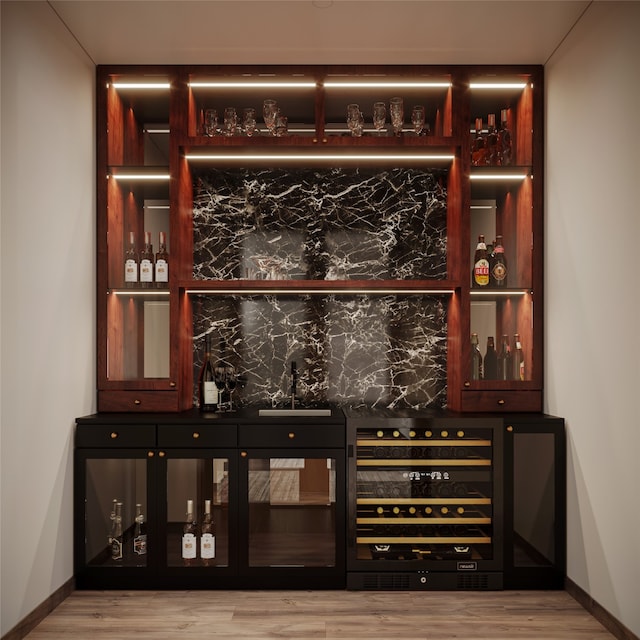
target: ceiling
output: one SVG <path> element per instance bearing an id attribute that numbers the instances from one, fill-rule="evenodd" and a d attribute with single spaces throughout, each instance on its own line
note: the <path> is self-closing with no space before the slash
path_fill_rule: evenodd
<path id="1" fill-rule="evenodd" d="M 544 64 L 593 0 L 270 0 L 49 0 L 49 4 L 96 64 L 492 64 Z"/>

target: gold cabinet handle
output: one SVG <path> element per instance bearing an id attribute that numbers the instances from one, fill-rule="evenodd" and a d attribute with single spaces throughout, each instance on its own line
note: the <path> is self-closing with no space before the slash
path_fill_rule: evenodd
<path id="1" fill-rule="evenodd" d="M 139 405 L 141 404 L 141 400 L 137 399 L 135 399 L 134 402 L 135 405 Z"/>
<path id="2" fill-rule="evenodd" d="M 288 435 L 289 439 L 293 439 L 295 438 L 295 434 L 294 432 L 290 432 Z"/>
<path id="3" fill-rule="evenodd" d="M 164 451 L 161 451 L 158 453 L 159 457 L 165 457 L 165 455 L 166 455 Z"/>
<path id="4" fill-rule="evenodd" d="M 497 404 L 502 406 L 503 405 L 505 404 L 505 400 L 503 399 L 499 399 L 501 400 L 498 400 Z"/>
<path id="5" fill-rule="evenodd" d="M 198 439 L 200 437 L 200 433 L 198 432 L 192 432 L 194 433 L 192 435 L 193 439 Z"/>
<path id="6" fill-rule="evenodd" d="M 509 425 L 510 426 L 507 426 L 506 430 L 509 432 L 513 432 L 514 429 L 513 426 Z"/>
<path id="7" fill-rule="evenodd" d="M 150 458 L 154 457 L 154 453 L 153 451 L 149 451 L 147 454 L 149 458 Z"/>
<path id="8" fill-rule="evenodd" d="M 169 386 L 173 388 L 176 387 L 176 383 L 174 381 L 170 381 Z"/>
<path id="9" fill-rule="evenodd" d="M 240 454 L 242 458 L 247 457 L 247 452 L 245 451 L 242 451 Z"/>
<path id="10" fill-rule="evenodd" d="M 465 381 L 464 383 L 464 387 L 468 388 L 469 386 L 470 388 L 470 383 L 469 381 Z"/>
<path id="11" fill-rule="evenodd" d="M 110 433 L 110 437 L 111 439 L 115 439 L 118 438 L 119 435 L 117 431 L 116 433 L 115 431 Z"/>

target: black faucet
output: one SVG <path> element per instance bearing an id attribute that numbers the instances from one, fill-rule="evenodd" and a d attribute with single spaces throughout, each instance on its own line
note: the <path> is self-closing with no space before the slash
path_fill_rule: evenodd
<path id="1" fill-rule="evenodd" d="M 291 409 L 295 409 L 295 404 L 296 392 L 297 388 L 298 374 L 297 365 L 295 361 L 291 361 Z"/>

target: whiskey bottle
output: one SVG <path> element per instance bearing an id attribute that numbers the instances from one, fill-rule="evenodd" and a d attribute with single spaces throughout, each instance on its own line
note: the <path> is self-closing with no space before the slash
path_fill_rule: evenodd
<path id="1" fill-rule="evenodd" d="M 495 244 L 492 255 L 491 266 L 491 286 L 498 288 L 505 288 L 507 285 L 507 264 L 502 241 L 502 235 L 496 236 Z"/>
<path id="2" fill-rule="evenodd" d="M 477 333 L 472 333 L 471 338 L 471 380 L 479 380 L 483 378 L 483 360 L 478 344 L 479 342 Z"/>
<path id="3" fill-rule="evenodd" d="M 472 149 L 471 162 L 473 166 L 481 166 L 486 164 L 486 159 L 487 155 L 486 151 L 485 139 L 482 134 L 482 118 L 476 118 L 475 123 L 475 128 L 476 134 L 472 144 Z"/>
<path id="4" fill-rule="evenodd" d="M 216 412 L 219 400 L 218 393 L 218 389 L 215 382 L 214 368 L 211 362 L 211 353 L 210 336 L 206 334 L 205 339 L 203 362 L 200 370 L 198 386 L 199 390 L 199 402 L 200 410 L 204 412 Z"/>
<path id="5" fill-rule="evenodd" d="M 502 336 L 501 349 L 497 361 L 497 376 L 498 380 L 507 380 L 511 379 L 512 367 L 512 357 L 510 351 L 508 338 L 507 334 Z"/>
<path id="6" fill-rule="evenodd" d="M 135 244 L 135 234 L 132 230 L 129 234 L 129 246 L 125 252 L 124 261 L 124 275 L 125 287 L 130 288 L 137 286 L 138 282 L 138 257 Z"/>
<path id="7" fill-rule="evenodd" d="M 200 546 L 200 554 L 202 561 L 205 566 L 211 565 L 212 561 L 215 557 L 215 526 L 211 514 L 211 500 L 207 499 L 205 502 L 205 507 L 203 519 L 201 527 Z"/>
<path id="8" fill-rule="evenodd" d="M 514 336 L 514 347 L 512 357 L 512 380 L 519 380 L 523 381 L 525 378 L 525 373 L 524 356 L 520 339 L 520 336 L 517 332 Z"/>
<path id="9" fill-rule="evenodd" d="M 187 502 L 187 510 L 185 523 L 183 527 L 182 544 L 182 558 L 185 566 L 192 566 L 197 555 L 197 542 L 196 533 L 197 529 L 193 510 L 193 500 L 189 499 Z"/>
<path id="10" fill-rule="evenodd" d="M 143 249 L 140 254 L 140 279 L 141 287 L 146 288 L 151 288 L 153 281 L 154 267 L 153 263 L 154 259 L 153 255 L 153 251 L 151 243 L 151 236 L 150 232 L 145 232 L 144 235 L 145 240 Z"/>
<path id="11" fill-rule="evenodd" d="M 146 555 L 147 551 L 147 533 L 146 526 L 141 504 L 136 504 L 136 511 L 133 544 L 133 552 L 137 555 Z"/>
<path id="12" fill-rule="evenodd" d="M 166 288 L 168 285 L 169 263 L 169 255 L 166 248 L 166 235 L 164 231 L 160 231 L 159 234 L 159 248 L 155 258 L 155 280 L 157 288 Z"/>
<path id="13" fill-rule="evenodd" d="M 489 336 L 487 339 L 487 346 L 484 358 L 484 368 L 483 366 L 484 379 L 491 380 L 495 380 L 497 377 L 497 353 L 495 349 L 495 342 L 493 336 Z"/>
<path id="14" fill-rule="evenodd" d="M 488 115 L 488 127 L 486 157 L 486 164 L 493 166 L 497 166 L 500 165 L 499 151 L 498 146 L 498 133 L 496 127 L 496 122 L 495 113 L 493 113 Z"/>
<path id="15" fill-rule="evenodd" d="M 115 508 L 114 525 L 111 540 L 111 558 L 115 561 L 121 561 L 123 557 L 123 538 L 122 515 L 122 510 L 123 502 L 116 502 Z"/>
<path id="16" fill-rule="evenodd" d="M 499 133 L 498 141 L 501 165 L 506 166 L 511 165 L 513 160 L 512 155 L 512 140 L 511 133 L 508 127 L 507 109 L 501 109 L 501 127 Z"/>
<path id="17" fill-rule="evenodd" d="M 489 285 L 489 264 L 484 235 L 480 234 L 478 239 L 478 243 L 475 251 L 472 278 L 472 286 L 475 288 L 481 288 Z"/>

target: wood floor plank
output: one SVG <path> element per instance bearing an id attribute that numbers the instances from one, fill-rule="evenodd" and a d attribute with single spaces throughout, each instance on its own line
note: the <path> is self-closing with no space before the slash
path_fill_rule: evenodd
<path id="1" fill-rule="evenodd" d="M 540 592 L 394 592 L 332 591 L 75 591 L 27 636 L 27 640 L 208 640 L 262 640 L 273 639 L 298 640 L 353 640 L 373 638 L 415 640 L 611 640 L 613 636 L 568 594 L 562 591 Z"/>

